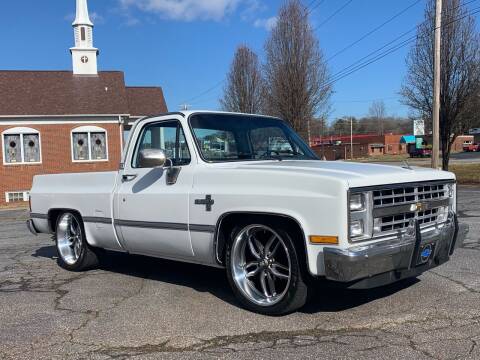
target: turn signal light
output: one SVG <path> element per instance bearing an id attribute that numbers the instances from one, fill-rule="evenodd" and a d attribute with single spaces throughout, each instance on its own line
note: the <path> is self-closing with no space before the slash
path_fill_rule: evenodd
<path id="1" fill-rule="evenodd" d="M 309 238 L 311 243 L 314 244 L 337 244 L 339 243 L 338 238 L 337 236 L 323 236 L 311 235 Z"/>

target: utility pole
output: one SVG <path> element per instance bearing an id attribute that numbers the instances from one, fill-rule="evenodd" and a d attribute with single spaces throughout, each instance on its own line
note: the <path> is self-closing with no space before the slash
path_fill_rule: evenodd
<path id="1" fill-rule="evenodd" d="M 440 106 L 440 93 L 441 81 L 440 77 L 441 73 L 441 28 L 442 0 L 436 0 L 435 32 L 435 45 L 434 68 L 434 88 L 433 111 L 433 124 L 432 128 L 433 132 L 433 142 L 431 167 L 435 169 L 439 169 L 440 162 L 439 159 L 439 128 Z"/>
<path id="2" fill-rule="evenodd" d="M 310 121 L 311 121 L 309 117 L 307 120 L 307 128 L 308 144 L 310 148 L 312 146 L 311 137 L 311 126 L 310 128 L 311 124 Z"/>
<path id="3" fill-rule="evenodd" d="M 350 151 L 350 155 L 352 161 L 353 159 L 353 117 L 350 117 L 350 126 L 351 138 Z"/>

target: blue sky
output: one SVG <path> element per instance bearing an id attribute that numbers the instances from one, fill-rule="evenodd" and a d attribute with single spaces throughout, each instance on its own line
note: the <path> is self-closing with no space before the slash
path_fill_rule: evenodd
<path id="1" fill-rule="evenodd" d="M 192 108 L 217 109 L 223 85 L 219 84 L 228 70 L 236 47 L 243 43 L 253 48 L 263 58 L 263 44 L 269 33 L 268 29 L 282 1 L 240 0 L 89 0 L 90 11 L 95 25 L 94 36 L 95 46 L 100 49 L 99 70 L 121 70 L 125 72 L 127 85 L 159 85 L 163 87 L 169 109 L 173 111 L 186 101 Z M 2 2 L 0 10 L 0 37 L 3 53 L 0 59 L 0 69 L 71 70 L 71 59 L 68 50 L 74 43 L 70 24 L 74 16 L 75 0 L 17 0 Z M 320 44 L 327 59 L 414 2 L 410 0 L 304 0 L 305 5 L 317 6 L 309 16 L 313 27 L 319 27 L 316 31 Z M 405 73 L 405 57 L 409 47 L 405 47 L 367 67 L 335 83 L 331 118 L 345 115 L 364 116 L 374 99 L 383 99 L 389 115 L 406 116 L 409 110 L 398 102 L 398 92 Z M 404 14 L 343 53 L 329 61 L 330 72 L 334 74 L 413 27 L 422 20 L 425 0 L 421 0 Z M 343 10 L 326 22 L 332 14 L 348 2 Z M 480 5 L 473 2 L 467 6 L 471 8 Z"/>

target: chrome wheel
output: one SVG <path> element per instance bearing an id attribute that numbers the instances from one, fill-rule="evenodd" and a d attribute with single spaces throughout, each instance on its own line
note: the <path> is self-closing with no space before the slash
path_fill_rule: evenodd
<path id="1" fill-rule="evenodd" d="M 249 225 L 240 231 L 233 241 L 231 257 L 231 268 L 234 282 L 238 289 L 252 302 L 261 306 L 271 306 L 281 301 L 287 292 L 290 284 L 292 275 L 290 254 L 284 240 L 279 234 L 272 229 L 264 225 Z"/>
<path id="2" fill-rule="evenodd" d="M 82 252 L 83 245 L 82 238 L 82 230 L 80 225 L 75 216 L 69 213 L 67 213 L 62 215 L 58 222 L 56 233 L 57 245 L 59 254 L 64 262 L 69 265 L 74 265 L 78 260 Z"/>

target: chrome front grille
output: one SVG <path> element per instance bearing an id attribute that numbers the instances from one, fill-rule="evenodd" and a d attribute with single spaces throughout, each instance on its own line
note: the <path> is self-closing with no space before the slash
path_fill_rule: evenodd
<path id="1" fill-rule="evenodd" d="M 405 231 L 408 227 L 412 225 L 413 221 L 417 220 L 421 228 L 427 228 L 445 220 L 448 212 L 449 190 L 447 183 L 420 183 L 416 184 L 395 185 L 391 187 L 376 189 L 372 192 L 373 213 L 374 227 L 373 231 L 374 237 L 383 236 Z"/>
<path id="2" fill-rule="evenodd" d="M 409 226 L 412 219 L 417 219 L 421 227 L 425 227 L 429 225 L 434 224 L 437 220 L 439 213 L 444 211 L 444 208 L 440 207 L 436 208 L 422 212 L 418 212 L 416 217 L 414 212 L 409 212 L 390 216 L 386 216 L 379 218 L 378 229 L 380 230 L 377 232 L 388 232 L 405 229 Z"/>
<path id="3" fill-rule="evenodd" d="M 443 199 L 448 196 L 446 184 L 424 184 L 416 186 L 409 186 L 381 189 L 373 192 L 373 203 L 375 208 L 399 205 L 418 202 L 417 201 L 436 199 Z"/>

